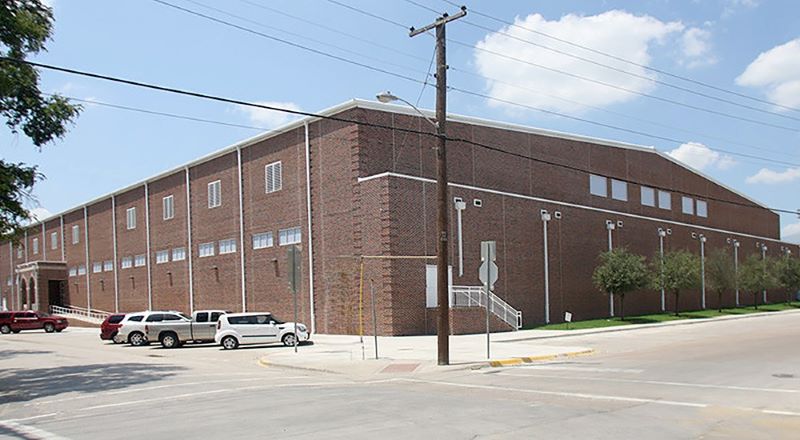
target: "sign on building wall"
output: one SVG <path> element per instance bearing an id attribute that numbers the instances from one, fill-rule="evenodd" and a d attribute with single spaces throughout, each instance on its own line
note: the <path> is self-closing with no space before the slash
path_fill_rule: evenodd
<path id="1" fill-rule="evenodd" d="M 437 291 L 438 293 L 437 284 L 437 265 L 426 265 L 426 307 L 430 308 L 434 308 L 438 306 Z M 449 265 L 448 284 L 452 289 L 453 267 Z M 452 292 L 450 292 L 449 299 L 449 305 L 452 306 L 453 302 Z"/>

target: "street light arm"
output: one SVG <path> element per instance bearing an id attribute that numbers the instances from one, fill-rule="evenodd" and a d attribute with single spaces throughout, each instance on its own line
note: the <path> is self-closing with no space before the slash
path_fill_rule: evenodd
<path id="1" fill-rule="evenodd" d="M 376 97 L 379 102 L 385 103 L 389 103 L 393 101 L 400 101 L 406 104 L 412 108 L 438 131 L 439 126 L 437 122 L 429 117 L 421 110 L 416 106 L 407 100 L 401 97 L 395 95 L 388 91 L 378 94 Z"/>

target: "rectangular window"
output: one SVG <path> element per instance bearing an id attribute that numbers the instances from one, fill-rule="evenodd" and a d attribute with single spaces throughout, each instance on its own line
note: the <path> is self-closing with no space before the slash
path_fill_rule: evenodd
<path id="1" fill-rule="evenodd" d="M 135 207 L 131 207 L 126 210 L 127 227 L 128 231 L 136 228 L 136 209 Z"/>
<path id="2" fill-rule="evenodd" d="M 660 209 L 671 210 L 671 193 L 664 191 L 658 190 L 658 206 Z"/>
<path id="3" fill-rule="evenodd" d="M 17 258 L 19 259 L 23 258 L 23 247 L 19 246 L 17 249 Z"/>
<path id="4" fill-rule="evenodd" d="M 38 237 L 34 237 L 32 240 L 32 251 L 34 255 L 37 254 L 38 254 L 39 248 L 39 244 Z"/>
<path id="5" fill-rule="evenodd" d="M 221 206 L 221 181 L 217 180 L 208 184 L 208 207 L 213 208 Z"/>
<path id="6" fill-rule="evenodd" d="M 612 198 L 616 200 L 624 201 L 628 201 L 627 183 L 619 180 L 612 179 Z"/>
<path id="7" fill-rule="evenodd" d="M 113 261 L 111 260 L 105 260 L 103 264 L 103 269 L 105 272 L 109 272 L 113 270 L 114 266 Z"/>
<path id="8" fill-rule="evenodd" d="M 694 213 L 694 203 L 693 199 L 685 196 L 682 196 L 682 211 L 684 214 L 693 215 Z"/>
<path id="9" fill-rule="evenodd" d="M 168 220 L 174 218 L 174 195 L 170 195 L 163 198 L 162 200 L 163 216 L 163 220 Z"/>
<path id="10" fill-rule="evenodd" d="M 697 216 L 705 218 L 707 218 L 708 214 L 707 209 L 707 202 L 705 201 L 697 200 L 696 203 L 696 212 Z"/>
<path id="11" fill-rule="evenodd" d="M 137 267 L 141 267 L 146 265 L 146 257 L 143 253 L 142 255 L 136 255 L 134 261 L 134 266 Z"/>
<path id="12" fill-rule="evenodd" d="M 210 243 L 203 243 L 199 245 L 199 257 L 203 257 L 214 256 L 215 254 L 215 250 L 214 243 L 212 242 Z"/>
<path id="13" fill-rule="evenodd" d="M 163 250 L 161 251 L 157 251 L 156 254 L 156 264 L 161 264 L 169 262 L 169 250 Z"/>
<path id="14" fill-rule="evenodd" d="M 78 244 L 80 240 L 80 229 L 78 225 L 73 225 L 72 228 L 72 244 Z"/>
<path id="15" fill-rule="evenodd" d="M 640 188 L 641 192 L 641 204 L 645 206 L 655 207 L 655 192 L 653 188 L 645 187 L 643 186 Z"/>
<path id="16" fill-rule="evenodd" d="M 603 197 L 607 197 L 607 179 L 604 177 L 596 175 L 590 175 L 590 193 L 593 195 Z"/>
<path id="17" fill-rule="evenodd" d="M 131 267 L 133 266 L 133 261 L 132 257 L 128 256 L 129 257 L 123 257 L 121 261 L 121 265 L 122 269 L 132 268 Z"/>
<path id="18" fill-rule="evenodd" d="M 71 267 L 69 270 L 69 275 L 70 277 L 74 277 L 77 276 L 77 271 L 76 267 Z"/>
<path id="19" fill-rule="evenodd" d="M 267 233 L 254 234 L 252 238 L 253 242 L 253 249 L 259 249 L 271 247 L 273 246 L 273 236 L 272 232 L 265 232 Z"/>
<path id="20" fill-rule="evenodd" d="M 225 254 L 232 253 L 236 252 L 236 248 L 237 248 L 235 239 L 228 239 L 219 241 L 219 255 Z"/>
<path id="21" fill-rule="evenodd" d="M 101 262 L 94 262 L 92 272 L 94 273 L 98 273 L 102 272 L 103 267 Z"/>
<path id="22" fill-rule="evenodd" d="M 284 229 L 279 231 L 279 245 L 287 245 L 299 243 L 301 242 L 301 227 L 296 227 L 294 228 Z"/>
<path id="23" fill-rule="evenodd" d="M 174 248 L 172 251 L 172 260 L 175 261 L 180 261 L 185 260 L 186 256 L 185 248 L 183 247 L 177 247 L 179 248 Z"/>
<path id="24" fill-rule="evenodd" d="M 78 276 L 79 275 L 85 275 L 86 273 L 86 268 L 84 264 L 80 264 L 77 269 Z"/>
<path id="25" fill-rule="evenodd" d="M 282 165 L 280 161 L 265 165 L 265 173 L 266 193 L 268 194 L 282 189 Z"/>
<path id="26" fill-rule="evenodd" d="M 58 247 L 58 237 L 57 232 L 52 232 L 50 236 L 51 248 L 52 250 L 56 250 Z"/>

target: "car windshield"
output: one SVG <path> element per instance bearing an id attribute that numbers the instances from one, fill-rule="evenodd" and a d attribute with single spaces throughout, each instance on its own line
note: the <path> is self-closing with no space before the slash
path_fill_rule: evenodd
<path id="1" fill-rule="evenodd" d="M 186 315 L 187 314 L 181 313 L 179 313 L 180 316 L 185 319 L 191 321 L 192 319 L 191 317 Z"/>

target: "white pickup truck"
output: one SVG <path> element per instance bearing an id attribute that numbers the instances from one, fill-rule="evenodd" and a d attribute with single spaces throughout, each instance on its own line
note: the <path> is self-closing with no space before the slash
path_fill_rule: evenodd
<path id="1" fill-rule="evenodd" d="M 193 312 L 191 319 L 182 314 L 180 320 L 175 320 L 155 322 L 148 322 L 145 328 L 145 335 L 148 341 L 159 341 L 164 348 L 177 348 L 187 342 L 200 343 L 214 342 L 216 330 L 217 322 L 220 316 L 226 314 L 226 311 L 218 310 L 202 310 Z"/>

